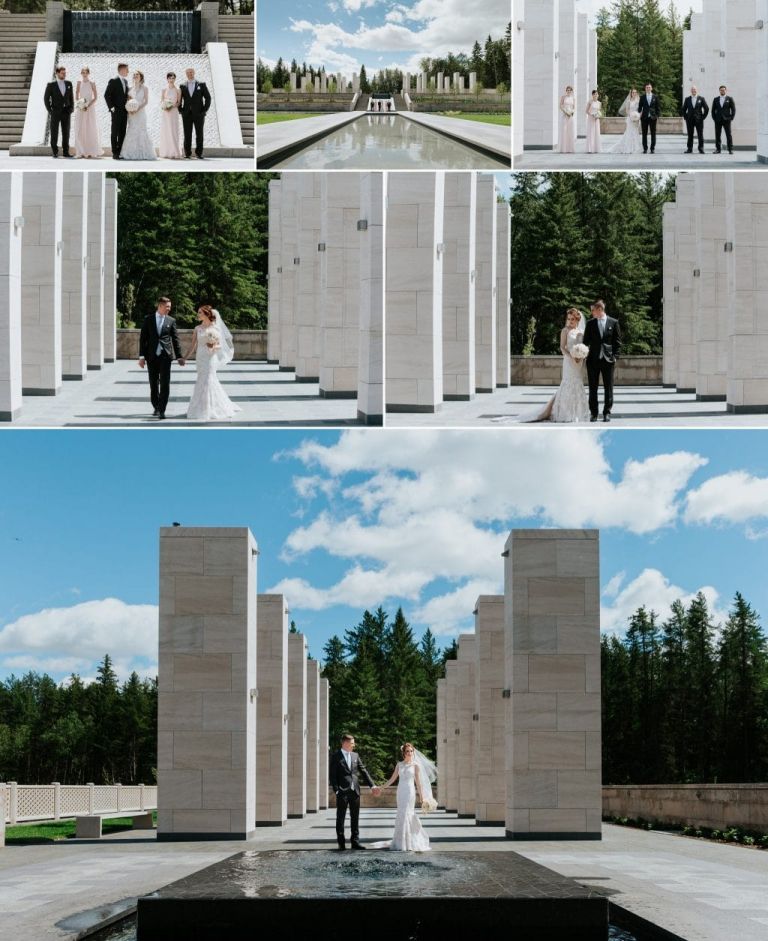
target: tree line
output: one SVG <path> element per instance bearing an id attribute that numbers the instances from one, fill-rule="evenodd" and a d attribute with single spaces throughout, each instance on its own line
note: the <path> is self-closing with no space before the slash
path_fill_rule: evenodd
<path id="1" fill-rule="evenodd" d="M 197 5 L 197 0 L 67 0 L 66 7 L 74 11 L 84 10 L 89 11 L 185 11 L 194 10 Z M 0 10 L 7 10 L 12 13 L 31 14 L 45 13 L 47 0 L 0 0 Z M 254 10 L 254 0 L 219 0 L 219 12 L 223 14 L 244 15 L 252 14 Z"/>
<path id="2" fill-rule="evenodd" d="M 120 173 L 115 175 L 119 184 L 117 250 L 117 295 L 118 323 L 122 326 L 140 325 L 145 315 L 154 311 L 158 296 L 168 295 L 174 303 L 174 313 L 181 327 L 195 325 L 198 305 L 208 303 L 219 310 L 228 326 L 249 329 L 265 329 L 267 322 L 268 227 L 268 184 L 274 173 Z"/>
<path id="3" fill-rule="evenodd" d="M 661 623 L 655 613 L 642 606 L 631 616 L 625 635 L 602 638 L 603 781 L 612 784 L 701 783 L 713 782 L 742 783 L 765 781 L 768 776 L 768 645 L 756 610 L 737 592 L 724 625 L 716 625 L 705 597 L 700 593 L 687 605 L 677 600 L 668 619 Z"/>
<path id="4" fill-rule="evenodd" d="M 662 347 L 663 204 L 674 198 L 674 177 L 663 178 L 651 173 L 514 173 L 511 192 L 511 347 L 513 354 L 557 354 L 566 309 L 573 305 L 588 313 L 589 302 L 602 297 L 610 314 L 620 319 L 624 354 L 659 354 Z"/>

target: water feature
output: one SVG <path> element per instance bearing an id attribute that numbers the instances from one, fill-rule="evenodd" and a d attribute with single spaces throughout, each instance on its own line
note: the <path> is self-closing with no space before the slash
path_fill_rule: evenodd
<path id="1" fill-rule="evenodd" d="M 502 158 L 496 158 L 397 114 L 365 114 L 291 155 L 279 160 L 269 168 L 314 170 L 327 169 L 385 169 L 389 170 L 438 169 L 510 169 Z"/>
<path id="2" fill-rule="evenodd" d="M 189 11 L 65 11 L 63 49 L 68 52 L 96 53 L 105 52 L 113 53 L 126 51 L 163 53 L 200 51 L 200 37 L 199 16 Z"/>

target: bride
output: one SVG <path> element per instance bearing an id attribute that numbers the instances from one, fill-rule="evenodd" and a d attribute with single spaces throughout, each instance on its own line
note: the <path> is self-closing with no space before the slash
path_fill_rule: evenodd
<path id="1" fill-rule="evenodd" d="M 128 115 L 127 128 L 120 153 L 122 158 L 126 160 L 156 160 L 155 148 L 150 138 L 147 127 L 146 110 L 149 94 L 144 82 L 144 74 L 137 70 L 133 77 L 133 85 L 129 92 L 126 108 Z"/>
<path id="2" fill-rule="evenodd" d="M 437 771 L 436 766 L 410 743 L 405 743 L 401 748 L 402 761 L 398 762 L 392 775 L 384 786 L 390 786 L 399 778 L 397 790 L 397 811 L 392 841 L 369 844 L 372 848 L 386 848 L 398 851 L 426 852 L 430 850 L 429 839 L 416 813 L 416 797 L 425 809 L 434 810 L 437 803 L 433 800 L 430 782 L 436 779 Z"/>
<path id="3" fill-rule="evenodd" d="M 617 143 L 611 148 L 610 153 L 627 154 L 634 154 L 642 151 L 642 142 L 640 132 L 640 115 L 639 108 L 640 98 L 636 88 L 631 88 L 627 97 L 619 110 L 619 114 L 626 117 L 626 127 L 624 133 Z"/>
<path id="4" fill-rule="evenodd" d="M 187 418 L 202 421 L 216 421 L 232 418 L 240 409 L 226 394 L 217 376 L 217 366 L 230 363 L 234 355 L 234 344 L 232 335 L 217 311 L 208 305 L 202 305 L 197 312 L 200 323 L 193 332 L 193 338 L 187 360 L 196 352 L 197 368 L 197 378 L 187 411 Z"/>

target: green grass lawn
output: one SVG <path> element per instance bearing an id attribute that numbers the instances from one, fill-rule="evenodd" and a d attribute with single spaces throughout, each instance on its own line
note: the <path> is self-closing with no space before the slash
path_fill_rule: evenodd
<path id="1" fill-rule="evenodd" d="M 321 113 L 292 113 L 270 112 L 257 112 L 257 125 L 269 124 L 294 120 L 317 116 L 321 116 Z"/>
<path id="2" fill-rule="evenodd" d="M 511 126 L 511 114 L 475 113 L 451 112 L 439 112 L 440 115 L 449 117 L 475 121 L 503 126 Z"/>
<path id="3" fill-rule="evenodd" d="M 6 845 L 21 845 L 33 843 L 49 843 L 75 837 L 75 819 L 68 820 L 41 822 L 35 822 L 6 827 Z M 132 819 L 129 817 L 104 820 L 102 824 L 102 833 L 105 834 L 132 829 Z M 153 815 L 153 820 L 156 826 L 157 818 L 156 811 Z"/>

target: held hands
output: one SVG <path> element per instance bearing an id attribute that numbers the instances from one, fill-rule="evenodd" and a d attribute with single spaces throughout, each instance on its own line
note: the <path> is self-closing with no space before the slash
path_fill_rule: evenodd
<path id="1" fill-rule="evenodd" d="M 379 786 L 375 786 L 371 789 L 374 797 L 378 797 L 380 796 L 382 792 L 380 787 Z"/>
<path id="2" fill-rule="evenodd" d="M 183 358 L 178 358 L 177 361 L 178 365 L 182 367 L 185 366 L 186 362 L 187 361 Z"/>
<path id="3" fill-rule="evenodd" d="M 144 357 L 140 357 L 138 361 L 138 364 L 140 368 L 144 369 L 145 367 L 145 359 Z"/>

